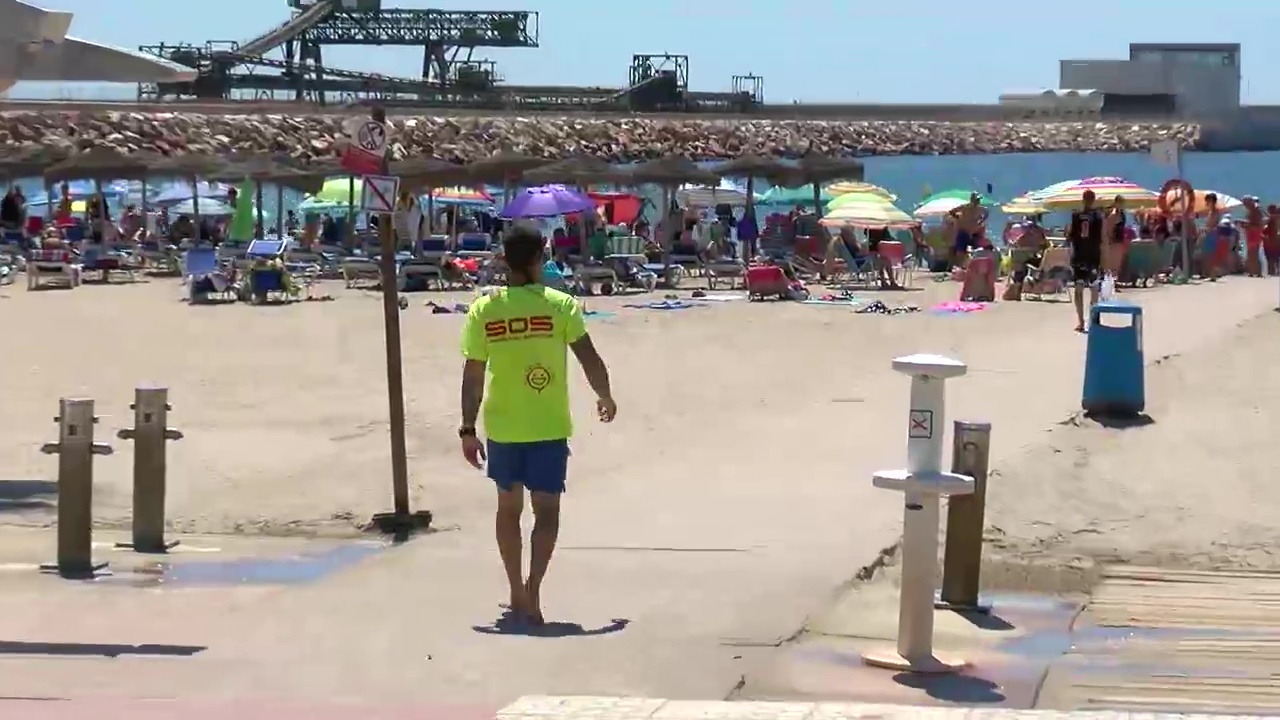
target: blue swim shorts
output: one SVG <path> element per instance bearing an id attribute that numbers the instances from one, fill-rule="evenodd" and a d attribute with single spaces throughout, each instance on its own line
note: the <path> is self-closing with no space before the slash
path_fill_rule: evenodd
<path id="1" fill-rule="evenodd" d="M 487 474 L 502 491 L 510 491 L 517 483 L 532 492 L 559 494 L 565 492 L 569 452 L 568 439 L 521 443 L 505 443 L 487 440 Z"/>

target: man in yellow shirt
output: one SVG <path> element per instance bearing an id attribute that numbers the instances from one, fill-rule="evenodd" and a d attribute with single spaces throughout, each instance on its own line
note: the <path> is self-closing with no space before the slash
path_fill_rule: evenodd
<path id="1" fill-rule="evenodd" d="M 510 586 L 510 609 L 535 624 L 541 623 L 540 588 L 551 558 L 558 533 L 560 496 L 564 492 L 572 431 L 567 380 L 567 349 L 572 349 L 597 397 L 597 412 L 601 422 L 611 422 L 616 414 L 607 369 L 587 332 L 581 307 L 573 297 L 540 284 L 546 243 L 537 229 L 519 224 L 506 232 L 502 248 L 508 268 L 508 286 L 478 299 L 469 310 L 463 330 L 462 349 L 465 359 L 461 395 L 462 424 L 459 431 L 463 455 L 477 469 L 485 468 L 497 487 L 496 539 Z M 531 558 L 528 579 L 523 578 L 521 521 L 525 489 L 529 489 L 535 520 L 531 538 Z M 487 444 L 480 441 L 475 424 L 483 401 Z M 484 397 L 486 374 L 488 379 L 488 398 Z"/>

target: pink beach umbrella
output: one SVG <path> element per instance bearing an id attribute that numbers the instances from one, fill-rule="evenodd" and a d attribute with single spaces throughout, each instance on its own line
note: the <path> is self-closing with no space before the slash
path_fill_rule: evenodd
<path id="1" fill-rule="evenodd" d="M 1048 210 L 1069 210 L 1082 207 L 1084 191 L 1093 191 L 1098 206 L 1108 206 L 1115 198 L 1122 198 L 1127 206 L 1133 208 L 1146 208 L 1155 207 L 1158 203 L 1158 194 L 1120 177 L 1093 177 L 1059 184 L 1031 194 L 1028 197 Z"/>

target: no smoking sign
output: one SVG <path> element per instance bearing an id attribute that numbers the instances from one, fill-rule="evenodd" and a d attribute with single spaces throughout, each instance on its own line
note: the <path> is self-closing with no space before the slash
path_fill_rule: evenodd
<path id="1" fill-rule="evenodd" d="M 386 132 L 385 128 L 382 124 L 375 122 L 366 122 L 359 129 L 357 136 L 357 142 L 361 149 L 371 153 L 381 153 L 386 145 Z"/>

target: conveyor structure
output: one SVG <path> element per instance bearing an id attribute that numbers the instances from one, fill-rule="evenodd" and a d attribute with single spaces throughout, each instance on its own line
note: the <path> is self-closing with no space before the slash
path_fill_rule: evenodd
<path id="1" fill-rule="evenodd" d="M 140 51 L 199 70 L 197 79 L 190 82 L 139 85 L 139 101 L 150 102 L 174 100 L 295 100 L 319 104 L 372 102 L 403 107 L 545 111 L 748 112 L 761 101 L 761 91 L 741 88 L 735 76 L 733 93 L 701 93 L 688 91 L 688 56 L 678 55 L 636 55 L 627 88 L 503 85 L 492 61 L 472 58 L 475 48 L 538 48 L 538 14 L 534 12 L 382 9 L 378 0 L 290 0 L 296 11 L 287 21 L 247 41 L 210 41 L 203 44 L 161 44 L 141 46 Z M 396 77 L 325 67 L 322 47 L 367 45 L 413 46 L 424 49 L 420 78 Z"/>

